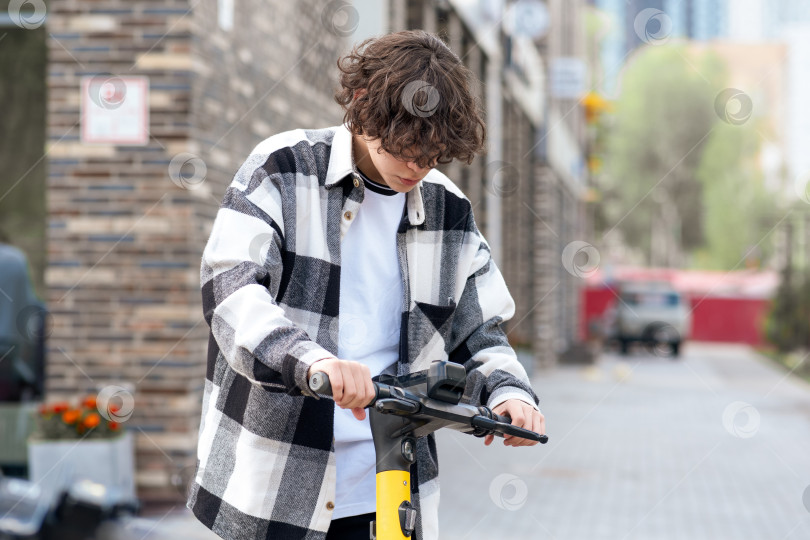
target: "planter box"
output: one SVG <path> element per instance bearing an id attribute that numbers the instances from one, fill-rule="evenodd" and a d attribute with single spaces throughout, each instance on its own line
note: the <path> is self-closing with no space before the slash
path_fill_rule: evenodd
<path id="1" fill-rule="evenodd" d="M 0 432 L 2 436 L 0 440 L 0 465 L 7 467 L 13 467 L 23 469 L 27 464 L 27 441 L 33 431 L 34 425 L 33 416 L 36 412 L 36 403 L 0 403 Z"/>
<path id="2" fill-rule="evenodd" d="M 103 485 L 118 492 L 121 497 L 135 499 L 134 464 L 133 438 L 131 433 L 127 432 L 113 439 L 57 440 L 29 440 L 28 445 L 29 474 L 30 480 L 38 484 L 46 495 L 54 498 L 65 488 L 77 480 L 87 479 Z"/>

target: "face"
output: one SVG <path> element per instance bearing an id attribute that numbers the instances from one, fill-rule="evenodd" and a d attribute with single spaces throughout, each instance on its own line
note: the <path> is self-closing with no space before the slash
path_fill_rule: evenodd
<path id="1" fill-rule="evenodd" d="M 415 188 L 433 167 L 421 167 L 414 161 L 407 161 L 393 156 L 380 148 L 380 139 L 375 140 L 363 140 L 367 146 L 369 158 L 385 184 L 398 192 L 406 193 Z"/>

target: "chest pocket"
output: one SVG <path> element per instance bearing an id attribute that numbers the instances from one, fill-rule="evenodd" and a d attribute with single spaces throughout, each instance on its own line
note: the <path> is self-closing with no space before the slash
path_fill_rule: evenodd
<path id="1" fill-rule="evenodd" d="M 447 305 L 438 305 L 420 302 L 417 302 L 414 310 L 415 322 L 421 336 L 422 345 L 426 345 L 431 342 L 432 334 L 438 333 L 444 343 L 449 338 L 456 309 L 456 304 L 451 298 L 451 303 Z"/>

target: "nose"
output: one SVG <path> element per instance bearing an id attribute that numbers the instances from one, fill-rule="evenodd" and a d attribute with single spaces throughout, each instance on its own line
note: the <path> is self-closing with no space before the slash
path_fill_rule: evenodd
<path id="1" fill-rule="evenodd" d="M 407 164 L 408 168 L 413 171 L 417 174 L 417 177 L 420 177 L 428 171 L 430 169 L 421 167 L 414 161 L 408 161 Z"/>

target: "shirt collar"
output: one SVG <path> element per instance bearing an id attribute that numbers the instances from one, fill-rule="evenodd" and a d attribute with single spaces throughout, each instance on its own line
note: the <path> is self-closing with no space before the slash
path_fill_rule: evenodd
<path id="1" fill-rule="evenodd" d="M 327 189 L 331 188 L 349 175 L 359 174 L 354 166 L 352 158 L 352 134 L 347 125 L 343 124 L 334 128 L 334 133 L 325 183 Z M 418 186 L 407 193 L 406 203 L 409 222 L 413 225 L 424 224 L 425 216 L 422 188 L 423 180 Z"/>

